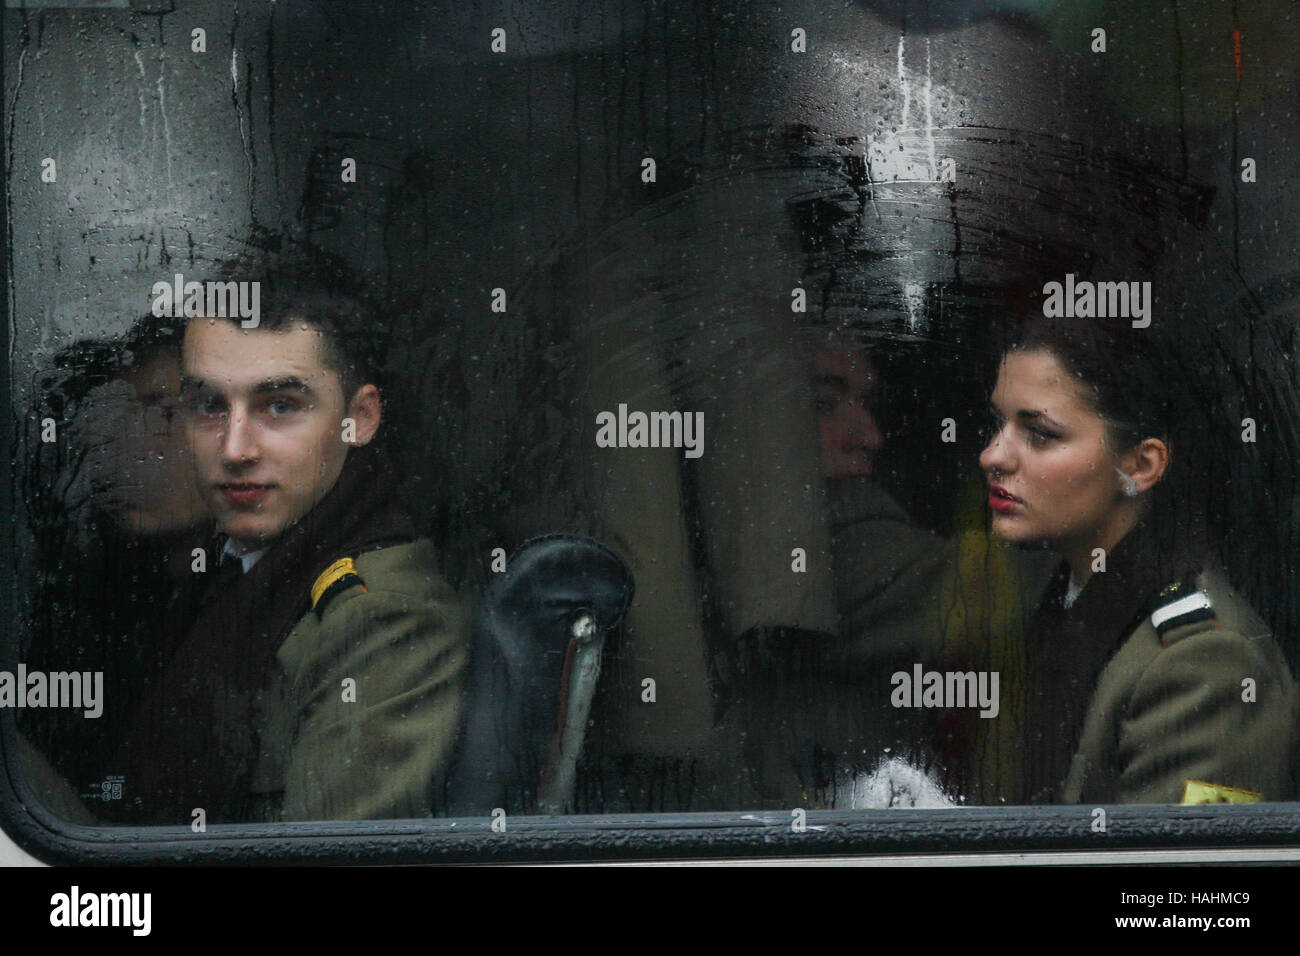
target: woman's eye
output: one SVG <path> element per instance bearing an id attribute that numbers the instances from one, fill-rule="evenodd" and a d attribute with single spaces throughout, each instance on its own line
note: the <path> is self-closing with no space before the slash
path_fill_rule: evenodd
<path id="1" fill-rule="evenodd" d="M 1030 445 L 1043 446 L 1055 440 L 1060 437 L 1053 433 L 1034 428 L 1028 428 Z"/>
<path id="2" fill-rule="evenodd" d="M 225 408 L 217 401 L 211 398 L 198 398 L 193 401 L 191 406 L 193 410 L 197 415 L 205 417 L 210 417 L 221 414 Z"/>

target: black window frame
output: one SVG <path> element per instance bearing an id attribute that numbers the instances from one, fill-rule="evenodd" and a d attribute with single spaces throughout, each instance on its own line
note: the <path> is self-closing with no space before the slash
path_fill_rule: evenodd
<path id="1" fill-rule="evenodd" d="M 494 832 L 488 815 L 401 821 L 338 821 L 262 824 L 218 824 L 196 834 L 188 827 L 92 827 L 68 823 L 38 804 L 25 785 L 15 780 L 15 721 L 8 715 L 0 732 L 4 771 L 0 776 L 0 826 L 20 847 L 44 862 L 61 865 L 300 865 L 534 863 L 856 857 L 894 858 L 939 855 L 1078 853 L 1100 857 L 1119 851 L 1188 851 L 1203 851 L 1210 860 L 1218 850 L 1247 850 L 1251 859 L 1270 859 L 1270 851 L 1300 850 L 1300 803 L 1206 806 L 1150 805 L 1106 805 L 1106 830 L 1094 832 L 1092 806 L 973 807 L 946 809 L 807 811 L 804 831 L 794 831 L 791 811 L 627 814 L 507 817 L 505 832 Z"/>

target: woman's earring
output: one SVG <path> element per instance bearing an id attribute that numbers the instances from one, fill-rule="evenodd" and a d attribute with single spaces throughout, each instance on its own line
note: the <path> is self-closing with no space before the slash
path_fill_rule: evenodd
<path id="1" fill-rule="evenodd" d="M 1132 498 L 1137 496 L 1139 492 L 1136 481 L 1130 476 L 1118 468 L 1115 469 L 1121 480 L 1123 494 L 1127 497 Z"/>

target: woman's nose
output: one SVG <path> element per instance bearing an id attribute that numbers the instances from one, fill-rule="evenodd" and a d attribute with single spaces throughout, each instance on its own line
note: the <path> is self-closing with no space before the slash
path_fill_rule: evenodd
<path id="1" fill-rule="evenodd" d="M 995 470 L 1005 473 L 1011 470 L 1008 444 L 1003 437 L 1003 433 L 1000 429 L 992 435 L 979 457 L 979 462 L 982 469 L 987 472 L 991 472 Z"/>

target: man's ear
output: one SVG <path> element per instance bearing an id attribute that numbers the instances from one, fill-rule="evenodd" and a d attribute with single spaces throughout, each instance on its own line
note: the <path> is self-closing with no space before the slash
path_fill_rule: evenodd
<path id="1" fill-rule="evenodd" d="M 372 440 L 377 432 L 381 421 L 381 404 L 379 392 L 374 384 L 366 384 L 358 389 L 348 406 L 347 416 L 355 421 L 355 440 L 352 444 L 363 447 Z"/>
<path id="2" fill-rule="evenodd" d="M 1147 492 L 1161 480 L 1168 466 L 1170 457 L 1168 446 L 1158 438 L 1147 438 L 1138 444 L 1126 457 L 1124 470 L 1136 485 L 1139 493 Z"/>

